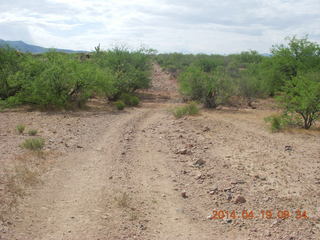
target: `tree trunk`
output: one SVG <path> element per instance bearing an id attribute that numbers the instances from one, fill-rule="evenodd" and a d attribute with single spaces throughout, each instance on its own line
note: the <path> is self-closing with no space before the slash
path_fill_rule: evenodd
<path id="1" fill-rule="evenodd" d="M 210 108 L 215 108 L 217 107 L 216 98 L 215 94 L 212 92 L 208 92 L 210 93 L 206 96 L 205 101 L 204 103 L 205 107 Z"/>

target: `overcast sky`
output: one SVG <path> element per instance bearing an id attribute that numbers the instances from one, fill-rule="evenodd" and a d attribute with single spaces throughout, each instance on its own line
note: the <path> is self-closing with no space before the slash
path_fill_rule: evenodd
<path id="1" fill-rule="evenodd" d="M 100 43 L 103 49 L 116 45 L 123 44 L 135 48 L 141 45 L 156 49 L 160 52 L 173 52 L 234 53 L 252 49 L 263 53 L 268 52 L 273 44 L 283 42 L 284 37 L 296 35 L 300 37 L 308 34 L 310 40 L 320 42 L 320 0 L 89 0 L 0 0 L 0 39 L 9 40 L 22 40 L 28 43 L 49 47 L 87 50 L 91 50 Z"/>

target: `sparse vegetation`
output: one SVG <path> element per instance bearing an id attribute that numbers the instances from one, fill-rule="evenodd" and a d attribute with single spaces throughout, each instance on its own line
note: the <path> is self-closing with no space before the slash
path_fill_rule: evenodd
<path id="1" fill-rule="evenodd" d="M 30 150 L 34 151 L 38 151 L 42 150 L 45 144 L 45 143 L 44 139 L 40 138 L 29 138 L 31 139 L 27 139 L 22 143 L 22 147 L 27 149 Z"/>
<path id="2" fill-rule="evenodd" d="M 114 102 L 115 107 L 119 110 L 123 110 L 124 109 L 126 105 L 125 104 L 122 100 L 117 100 L 119 101 Z"/>
<path id="3" fill-rule="evenodd" d="M 276 116 L 272 116 L 265 118 L 266 123 L 267 122 L 270 123 L 270 130 L 273 132 L 278 132 L 280 131 L 287 126 L 287 122 L 285 121 L 284 120 L 283 116 L 279 115 L 274 115 Z"/>
<path id="4" fill-rule="evenodd" d="M 30 129 L 28 132 L 29 135 L 32 136 L 38 135 L 37 134 L 38 131 L 35 129 Z"/>
<path id="5" fill-rule="evenodd" d="M 124 102 L 126 106 L 137 106 L 139 104 L 140 100 L 138 97 L 127 93 L 123 93 L 120 97 L 121 101 L 123 101 Z"/>
<path id="6" fill-rule="evenodd" d="M 25 126 L 25 125 L 20 124 L 16 126 L 16 129 L 19 134 L 22 134 L 24 132 L 26 127 Z"/>
<path id="7" fill-rule="evenodd" d="M 116 195 L 114 199 L 118 207 L 124 208 L 128 208 L 129 206 L 130 199 L 128 194 L 125 192 L 118 194 L 118 195 L 117 197 Z"/>
<path id="8" fill-rule="evenodd" d="M 9 48 L 0 48 L 0 104 L 1 108 L 25 104 L 36 106 L 46 110 L 60 108 L 82 108 L 90 97 L 97 96 L 103 97 L 114 103 L 117 109 L 122 110 L 125 106 L 138 106 L 140 99 L 134 95 L 136 90 L 148 88 L 150 84 L 151 68 L 151 57 L 155 60 L 166 70 L 179 79 L 180 89 L 186 100 L 198 101 L 208 108 L 215 108 L 220 105 L 228 104 L 230 97 L 238 97 L 246 99 L 249 107 L 255 98 L 272 97 L 276 96 L 281 104 L 285 114 L 299 115 L 303 122 L 303 127 L 309 129 L 319 117 L 320 107 L 319 85 L 320 47 L 318 43 L 309 41 L 307 37 L 301 38 L 293 37 L 287 38 L 288 44 L 274 45 L 271 50 L 272 56 L 263 56 L 254 50 L 225 56 L 200 54 L 184 54 L 176 53 L 155 55 L 153 50 L 140 49 L 132 51 L 124 47 L 118 47 L 108 50 L 102 50 L 99 45 L 85 60 L 75 54 L 60 53 L 53 51 L 36 56 L 29 54 L 23 54 Z M 177 115 L 183 114 L 183 110 L 177 110 Z M 22 127 L 18 132 L 23 133 Z"/>
<path id="9" fill-rule="evenodd" d="M 9 219 L 12 214 L 12 212 L 18 204 L 18 200 L 24 196 L 26 188 L 32 186 L 42 181 L 39 178 L 40 174 L 45 170 L 45 166 L 41 164 L 43 161 L 44 156 L 39 157 L 38 153 L 32 152 L 27 153 L 16 157 L 15 165 L 12 169 L 7 168 L 3 169 L 1 177 L 0 186 L 1 190 L 0 193 L 0 221 L 4 222 Z"/>
<path id="10" fill-rule="evenodd" d="M 177 107 L 171 111 L 176 118 L 180 118 L 186 115 L 194 115 L 198 114 L 199 110 L 199 109 L 196 103 L 194 102 L 192 102 L 184 106 L 178 107 Z"/>
<path id="11" fill-rule="evenodd" d="M 271 50 L 272 56 L 263 56 L 254 51 L 243 52 L 239 54 L 234 54 L 226 56 L 197 54 L 199 55 L 185 54 L 160 54 L 155 58 L 161 66 L 166 69 L 179 79 L 181 93 L 185 96 L 187 100 L 196 100 L 202 103 L 205 107 L 212 108 L 229 103 L 229 98 L 236 96 L 247 100 L 247 105 L 253 108 L 252 103 L 256 98 L 273 97 L 275 96 L 279 101 L 286 117 L 291 117 L 295 119 L 297 114 L 302 120 L 302 127 L 309 129 L 319 117 L 320 113 L 320 81 L 319 77 L 320 59 L 320 47 L 318 43 L 309 41 L 306 37 L 299 39 L 295 37 L 285 39 L 289 42 L 287 45 L 282 44 L 273 46 Z M 273 118 L 273 126 L 277 129 L 281 125 L 278 118 Z M 181 109 L 176 113 L 182 114 Z"/>

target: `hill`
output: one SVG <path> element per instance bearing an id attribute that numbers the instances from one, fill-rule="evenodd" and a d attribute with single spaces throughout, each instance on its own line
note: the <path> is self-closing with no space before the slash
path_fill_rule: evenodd
<path id="1" fill-rule="evenodd" d="M 48 52 L 51 48 L 46 48 L 34 45 L 28 44 L 22 41 L 7 41 L 0 39 L 0 47 L 9 46 L 22 52 L 28 52 L 37 54 L 40 53 Z M 87 52 L 85 51 L 77 51 L 65 49 L 54 49 L 59 52 L 72 53 L 76 53 Z"/>

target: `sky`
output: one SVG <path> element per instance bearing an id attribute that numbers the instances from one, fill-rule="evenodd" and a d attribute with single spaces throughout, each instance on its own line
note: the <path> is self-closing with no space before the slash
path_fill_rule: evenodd
<path id="1" fill-rule="evenodd" d="M 121 44 L 133 48 L 145 47 L 155 49 L 161 52 L 172 52 L 226 54 L 235 53 L 248 50 L 256 50 L 262 53 L 268 53 L 273 44 L 284 43 L 285 36 L 293 36 L 302 37 L 307 35 L 311 41 L 320 42 L 320 0 L 169 0 L 16 0 L 12 1 L 0 0 L 0 39 L 9 40 L 21 40 L 28 43 L 42 46 L 78 50 L 93 50 L 99 43 L 104 50 Z"/>

